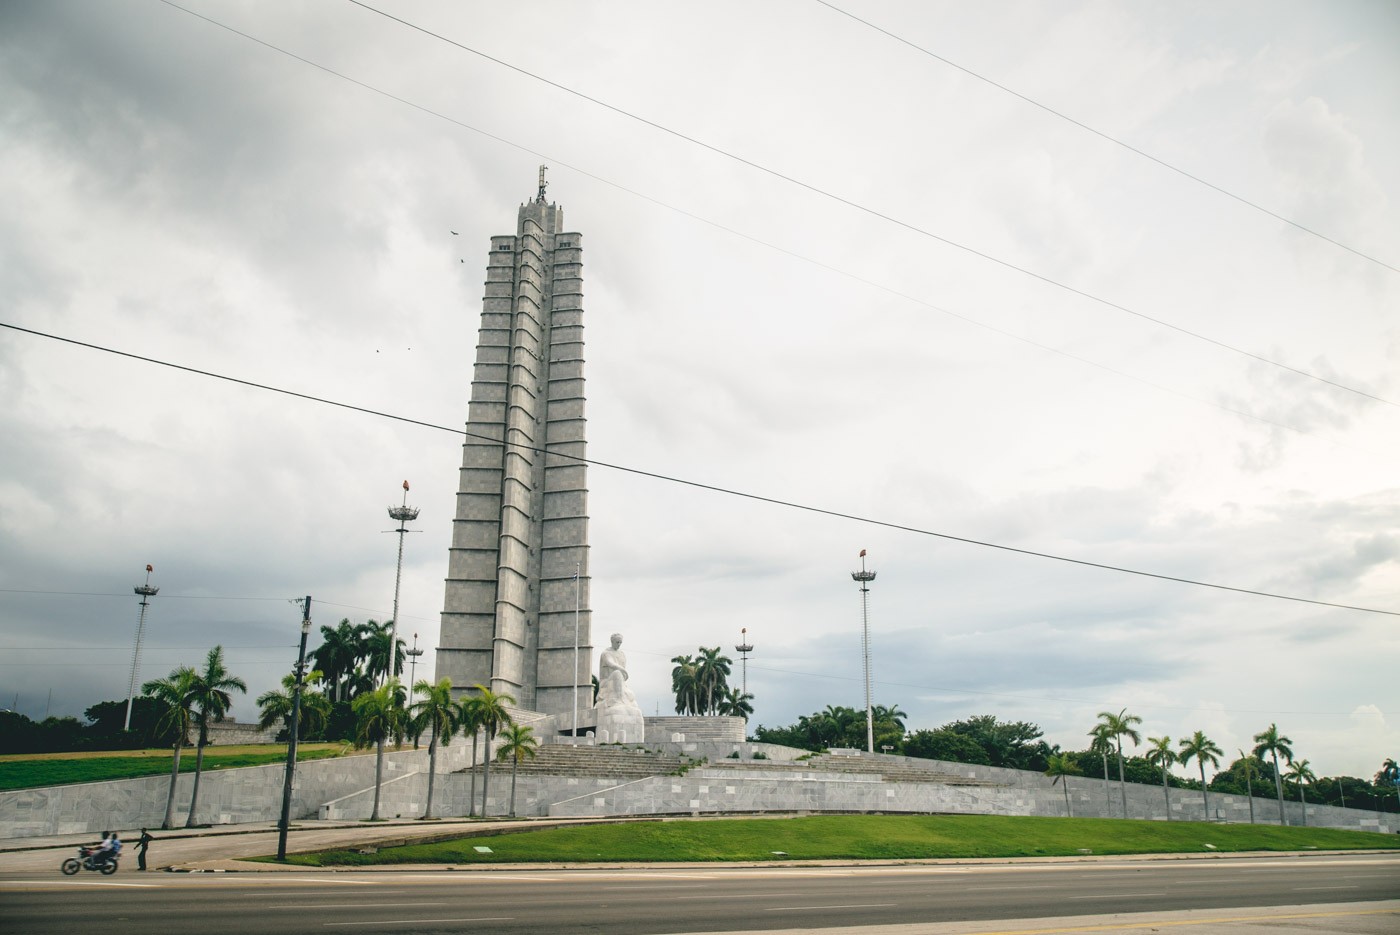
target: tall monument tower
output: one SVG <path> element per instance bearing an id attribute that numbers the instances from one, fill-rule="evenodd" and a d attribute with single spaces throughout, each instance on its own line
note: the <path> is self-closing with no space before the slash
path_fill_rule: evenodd
<path id="1" fill-rule="evenodd" d="M 587 494 L 585 418 L 581 235 L 563 230 L 563 209 L 545 200 L 545 167 L 541 167 L 538 196 L 520 207 L 515 235 L 492 236 L 448 569 L 436 672 L 464 691 L 479 683 L 514 696 L 518 707 L 558 715 L 561 728 L 578 707 L 591 709 Z"/>

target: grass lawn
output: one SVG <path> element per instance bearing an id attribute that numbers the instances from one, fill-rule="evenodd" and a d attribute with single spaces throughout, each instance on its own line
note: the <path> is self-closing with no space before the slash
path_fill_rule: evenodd
<path id="1" fill-rule="evenodd" d="M 382 849 L 373 855 L 342 850 L 290 856 L 292 862 L 313 866 L 430 863 L 756 861 L 795 859 L 890 859 L 1073 856 L 1088 848 L 1093 854 L 1200 853 L 1213 849 L 1222 852 L 1400 848 L 1400 835 L 1324 829 L 1172 822 L 990 816 L 916 816 L 840 815 L 769 819 L 730 819 L 635 822 L 536 830 Z M 490 847 L 491 853 L 478 853 L 475 847 Z"/>
<path id="2" fill-rule="evenodd" d="M 0 791 L 65 784 L 134 778 L 171 773 L 172 751 L 168 749 L 135 750 L 45 754 L 7 755 L 0 758 Z M 261 745 L 211 746 L 205 748 L 204 770 L 261 765 L 286 761 L 286 746 L 278 744 Z M 337 743 L 303 743 L 298 745 L 298 760 L 309 760 L 340 756 L 347 752 L 344 745 Z M 182 752 L 181 772 L 193 772 L 195 765 L 195 750 L 187 746 Z"/>

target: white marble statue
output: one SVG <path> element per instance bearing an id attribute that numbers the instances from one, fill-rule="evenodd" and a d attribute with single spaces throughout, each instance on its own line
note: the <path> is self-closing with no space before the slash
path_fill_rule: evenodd
<path id="1" fill-rule="evenodd" d="M 599 658 L 599 687 L 596 705 L 598 738 L 600 742 L 644 742 L 644 725 L 642 712 L 629 686 L 625 655 L 621 650 L 622 634 L 611 635 L 611 649 L 603 651 Z"/>

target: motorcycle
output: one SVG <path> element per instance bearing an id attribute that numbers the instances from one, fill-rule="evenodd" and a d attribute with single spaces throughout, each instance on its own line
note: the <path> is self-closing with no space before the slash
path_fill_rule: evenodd
<path id="1" fill-rule="evenodd" d="M 100 863 L 95 863 L 95 859 L 99 853 L 99 848 L 78 847 L 78 858 L 69 858 L 63 861 L 60 868 L 65 875 L 73 875 L 84 869 L 99 872 L 104 875 L 111 875 L 117 871 L 119 855 L 113 855 Z"/>

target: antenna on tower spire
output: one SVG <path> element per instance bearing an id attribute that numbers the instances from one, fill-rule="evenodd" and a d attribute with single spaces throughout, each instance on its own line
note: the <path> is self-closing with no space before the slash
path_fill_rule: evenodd
<path id="1" fill-rule="evenodd" d="M 538 201 L 543 204 L 545 201 L 547 182 L 546 181 L 546 174 L 547 166 L 541 165 L 539 169 Z"/>

